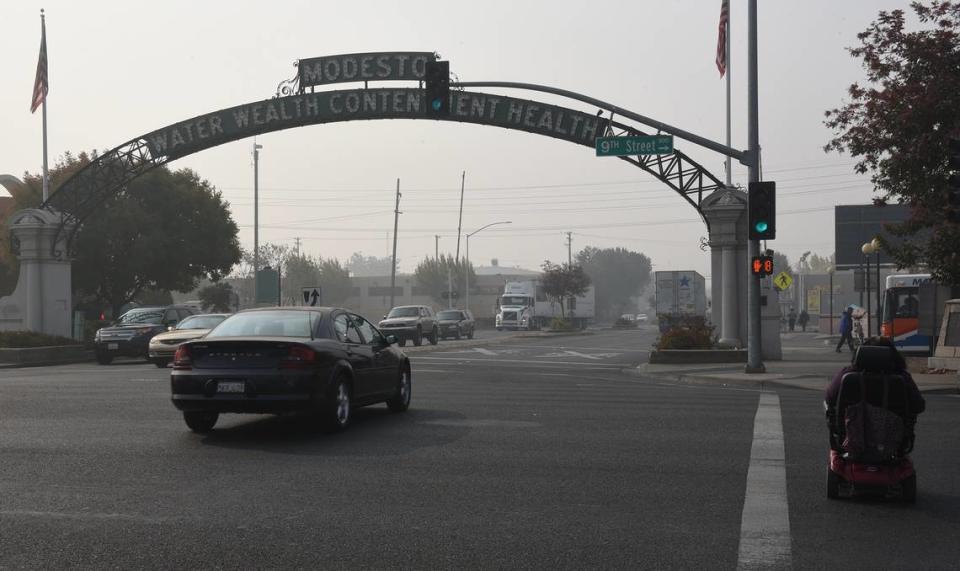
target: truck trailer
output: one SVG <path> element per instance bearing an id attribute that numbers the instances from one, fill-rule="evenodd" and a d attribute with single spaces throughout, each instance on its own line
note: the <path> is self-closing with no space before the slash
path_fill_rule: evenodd
<path id="1" fill-rule="evenodd" d="M 551 320 L 564 316 L 577 327 L 583 329 L 595 318 L 595 291 L 591 285 L 583 295 L 566 299 L 567 307 L 563 313 L 558 303 L 548 299 L 537 280 L 526 280 L 528 281 L 506 282 L 502 295 L 498 299 L 498 307 L 496 313 L 495 324 L 497 331 L 505 329 L 528 330 L 540 329 L 549 324 Z"/>

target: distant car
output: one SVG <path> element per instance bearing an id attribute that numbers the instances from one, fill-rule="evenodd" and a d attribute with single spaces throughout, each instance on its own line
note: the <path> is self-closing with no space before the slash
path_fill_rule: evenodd
<path id="1" fill-rule="evenodd" d="M 148 350 L 148 357 L 156 366 L 162 368 L 167 366 L 172 360 L 178 346 L 183 342 L 199 338 L 203 336 L 230 315 L 228 314 L 197 314 L 186 318 L 169 331 L 157 334 L 150 340 Z"/>
<path id="2" fill-rule="evenodd" d="M 619 319 L 624 321 L 627 322 L 634 322 L 637 320 L 637 316 L 634 314 L 622 314 Z"/>
<path id="3" fill-rule="evenodd" d="M 439 327 L 434 311 L 428 306 L 418 305 L 394 307 L 379 323 L 379 327 L 386 333 L 397 335 L 400 347 L 404 346 L 409 339 L 414 345 L 420 346 L 425 336 L 433 346 L 439 342 Z"/>
<path id="4" fill-rule="evenodd" d="M 646 314 L 640 313 L 641 314 L 636 314 L 636 316 L 635 321 L 639 323 L 644 323 L 648 321 L 648 317 Z"/>
<path id="5" fill-rule="evenodd" d="M 456 309 L 454 310 L 443 310 L 437 313 L 437 317 L 440 337 L 444 339 L 451 337 L 458 339 L 465 337 L 473 340 L 475 332 L 475 321 L 471 312 L 465 309 L 461 310 Z"/>
<path id="6" fill-rule="evenodd" d="M 221 413 L 278 413 L 304 411 L 317 415 L 317 419 L 332 431 L 342 430 L 349 424 L 352 408 L 384 402 L 392 412 L 403 412 L 409 407 L 412 387 L 410 364 L 403 352 L 392 346 L 396 339 L 393 335 L 384 335 L 364 318 L 345 309 L 321 307 L 254 308 L 228 317 L 201 339 L 184 342 L 176 349 L 171 376 L 171 394 L 173 405 L 182 412 L 187 426 L 196 433 L 212 431 Z"/>
<path id="7" fill-rule="evenodd" d="M 155 335 L 164 331 L 197 312 L 186 306 L 175 305 L 166 307 L 140 307 L 131 309 L 122 315 L 113 325 L 99 329 L 96 333 L 94 341 L 96 361 L 104 366 L 110 364 L 114 358 L 122 356 L 149 359 L 148 350 L 149 342 Z"/>

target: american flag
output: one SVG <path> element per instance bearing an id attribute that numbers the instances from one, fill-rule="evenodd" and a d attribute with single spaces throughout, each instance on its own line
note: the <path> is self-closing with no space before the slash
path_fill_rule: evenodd
<path id="1" fill-rule="evenodd" d="M 47 53 L 45 35 L 45 21 L 42 20 L 42 32 L 41 43 L 31 107 L 31 113 L 35 112 L 45 100 L 48 92 L 48 82 Z"/>
<path id="2" fill-rule="evenodd" d="M 729 20 L 729 0 L 722 0 L 719 25 L 718 40 L 716 56 L 716 64 L 722 78 L 725 73 L 727 64 L 726 42 L 727 38 L 727 28 Z"/>

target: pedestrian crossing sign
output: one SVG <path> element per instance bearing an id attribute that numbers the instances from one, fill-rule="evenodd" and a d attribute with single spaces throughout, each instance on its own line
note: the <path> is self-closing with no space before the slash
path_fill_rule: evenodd
<path id="1" fill-rule="evenodd" d="M 777 288 L 782 291 L 787 289 L 791 286 L 793 282 L 793 278 L 785 271 L 781 271 L 774 279 L 774 283 Z"/>

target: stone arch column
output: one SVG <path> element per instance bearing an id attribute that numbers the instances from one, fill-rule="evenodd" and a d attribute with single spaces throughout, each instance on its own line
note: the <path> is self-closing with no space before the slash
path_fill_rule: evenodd
<path id="1" fill-rule="evenodd" d="M 747 299 L 746 295 L 747 249 L 746 220 L 747 196 L 745 192 L 734 188 L 721 188 L 710 195 L 702 202 L 702 211 L 709 224 L 709 244 L 711 248 L 711 271 L 712 321 L 720 329 L 720 344 L 730 347 L 744 347 L 747 336 Z"/>
<path id="2" fill-rule="evenodd" d="M 15 212 L 8 221 L 14 251 L 20 263 L 19 278 L 16 288 L 11 295 L 0 299 L 0 330 L 28 330 L 69 337 L 72 332 L 71 262 L 63 248 L 63 241 L 55 239 L 62 221 L 59 213 L 41 209 L 26 209 Z"/>

